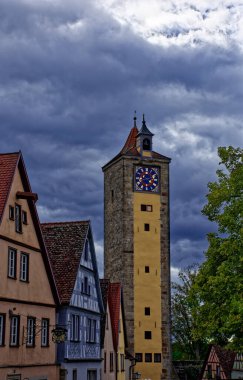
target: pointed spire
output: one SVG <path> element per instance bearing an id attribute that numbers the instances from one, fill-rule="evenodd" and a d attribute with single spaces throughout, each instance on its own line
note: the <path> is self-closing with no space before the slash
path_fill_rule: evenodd
<path id="1" fill-rule="evenodd" d="M 134 112 L 134 119 L 133 117 L 134 123 L 134 128 L 137 128 L 136 121 L 137 120 L 136 113 L 136 109 Z"/>
<path id="2" fill-rule="evenodd" d="M 138 134 L 138 136 L 141 135 L 146 135 L 153 136 L 153 133 L 150 132 L 146 125 L 145 117 L 144 113 L 143 115 L 142 126 Z"/>

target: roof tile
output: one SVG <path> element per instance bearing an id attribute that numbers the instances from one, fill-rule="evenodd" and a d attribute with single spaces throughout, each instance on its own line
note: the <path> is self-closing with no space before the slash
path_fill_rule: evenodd
<path id="1" fill-rule="evenodd" d="M 3 214 L 5 206 L 11 186 L 15 170 L 19 157 L 20 153 L 9 153 L 5 154 L 0 154 L 0 221 L 1 221 Z"/>
<path id="2" fill-rule="evenodd" d="M 90 222 L 88 221 L 76 221 L 74 222 L 67 222 L 45 223 L 41 224 L 43 235 L 51 263 L 60 299 L 61 304 L 69 303 L 72 295 L 79 266 Z"/>

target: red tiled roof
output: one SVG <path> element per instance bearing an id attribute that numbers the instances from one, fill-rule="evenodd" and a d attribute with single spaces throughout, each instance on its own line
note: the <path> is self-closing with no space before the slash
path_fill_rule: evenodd
<path id="1" fill-rule="evenodd" d="M 105 335 L 106 323 L 106 316 L 107 310 L 108 296 L 110 281 L 111 280 L 105 279 L 100 279 L 100 284 L 101 292 L 103 303 L 104 309 L 104 313 L 101 318 L 101 345 L 103 348 L 104 344 Z"/>
<path id="2" fill-rule="evenodd" d="M 231 373 L 233 366 L 236 353 L 232 351 L 224 349 L 222 347 L 214 345 L 213 347 L 221 365 L 224 371 L 226 378 L 230 378 L 231 377 Z"/>
<path id="3" fill-rule="evenodd" d="M 121 301 L 121 284 L 119 283 L 110 283 L 108 295 L 108 300 L 110 309 L 113 337 L 113 341 L 115 350 L 117 350 L 118 346 L 119 326 L 120 313 Z"/>
<path id="4" fill-rule="evenodd" d="M 135 147 L 136 147 L 136 139 L 138 132 L 138 131 L 137 127 L 133 127 L 130 132 L 128 137 L 123 148 L 122 149 L 120 153 L 123 154 L 127 153 L 129 150 Z"/>
<path id="5" fill-rule="evenodd" d="M 71 298 L 75 283 L 82 253 L 84 246 L 90 223 L 89 221 L 76 221 L 74 222 L 67 222 L 45 223 L 41 224 L 42 231 L 47 249 L 50 258 L 51 264 L 61 303 L 64 304 L 69 303 Z"/>
<path id="6" fill-rule="evenodd" d="M 2 218 L 5 207 L 12 182 L 15 171 L 20 155 L 20 153 L 9 153 L 7 154 L 0 154 L 0 223 Z"/>
<path id="7" fill-rule="evenodd" d="M 120 152 L 112 159 L 106 164 L 102 167 L 103 171 L 107 166 L 121 157 L 126 156 L 139 157 L 141 156 L 137 149 L 136 144 L 136 138 L 139 131 L 138 131 L 137 127 L 133 127 L 130 132 L 125 144 Z M 155 159 L 164 159 L 168 161 L 172 160 L 171 159 L 156 152 L 152 151 L 151 153 L 151 157 Z"/>

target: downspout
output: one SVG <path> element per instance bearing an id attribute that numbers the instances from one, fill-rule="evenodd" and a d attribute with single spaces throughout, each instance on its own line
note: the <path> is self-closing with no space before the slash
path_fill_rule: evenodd
<path id="1" fill-rule="evenodd" d="M 131 364 L 129 368 L 129 380 L 132 380 L 132 370 L 134 366 L 135 366 L 137 361 L 136 358 L 133 357 L 131 360 L 132 361 L 134 361 L 134 364 Z"/>

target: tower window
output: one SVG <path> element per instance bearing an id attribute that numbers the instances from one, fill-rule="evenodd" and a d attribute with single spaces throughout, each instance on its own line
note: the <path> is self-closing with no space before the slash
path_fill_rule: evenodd
<path id="1" fill-rule="evenodd" d="M 152 212 L 152 205 L 147 205 L 141 204 L 141 211 L 150 212 Z"/>
<path id="2" fill-rule="evenodd" d="M 152 332 L 150 331 L 145 331 L 144 334 L 145 339 L 152 339 Z"/>
<path id="3" fill-rule="evenodd" d="M 144 225 L 144 231 L 150 231 L 150 224 L 146 223 Z"/>
<path id="4" fill-rule="evenodd" d="M 136 353 L 135 356 L 137 362 L 142 362 L 143 360 L 143 354 L 141 353 Z"/>
<path id="5" fill-rule="evenodd" d="M 144 311 L 145 313 L 145 315 L 149 316 L 150 314 L 150 307 L 145 307 Z"/>
<path id="6" fill-rule="evenodd" d="M 156 363 L 161 362 L 161 353 L 154 353 L 154 362 L 158 362 Z"/>
<path id="7" fill-rule="evenodd" d="M 114 200 L 114 190 L 111 190 L 111 201 L 113 204 Z"/>
<path id="8" fill-rule="evenodd" d="M 150 271 L 150 267 L 149 266 L 145 266 L 145 273 L 149 273 Z"/>
<path id="9" fill-rule="evenodd" d="M 146 137 L 143 141 L 143 150 L 151 150 L 151 144 L 149 139 L 147 138 Z"/>
<path id="10" fill-rule="evenodd" d="M 145 362 L 152 362 L 152 353 L 145 353 Z"/>

